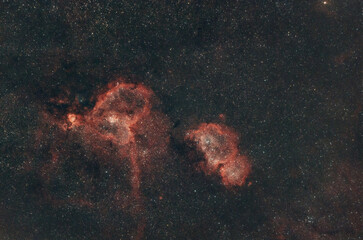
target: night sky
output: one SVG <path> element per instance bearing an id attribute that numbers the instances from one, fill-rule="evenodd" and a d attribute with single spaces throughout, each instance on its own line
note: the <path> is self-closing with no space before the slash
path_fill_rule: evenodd
<path id="1" fill-rule="evenodd" d="M 363 239 L 363 163 L 362 64 L 362 3 L 358 0 L 321 0 L 299 1 L 271 0 L 249 1 L 187 0 L 183 1 L 147 0 L 143 1 L 119 0 L 112 1 L 82 0 L 9 1 L 3 0 L 0 7 L 0 240 L 116 239 L 275 240 L 348 240 Z"/>

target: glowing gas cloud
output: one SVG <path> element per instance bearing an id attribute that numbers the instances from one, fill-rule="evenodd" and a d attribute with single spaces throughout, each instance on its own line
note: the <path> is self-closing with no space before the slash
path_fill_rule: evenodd
<path id="1" fill-rule="evenodd" d="M 238 147 L 238 135 L 230 128 L 221 124 L 209 123 L 202 123 L 197 129 L 187 132 L 186 136 L 186 140 L 191 141 L 196 145 L 198 151 L 199 151 L 205 156 L 205 161 L 200 163 L 200 167 L 207 175 L 216 174 L 220 175 L 222 182 L 225 186 L 241 186 L 245 184 L 247 178 L 251 171 L 251 165 L 246 156 L 240 154 Z"/>
<path id="2" fill-rule="evenodd" d="M 108 188 L 113 189 L 112 204 L 116 210 L 128 212 L 139 223 L 132 237 L 139 240 L 143 235 L 146 220 L 143 216 L 144 208 L 144 199 L 141 188 L 147 184 L 152 184 L 152 179 L 157 177 L 162 168 L 169 151 L 169 132 L 170 122 L 165 114 L 153 108 L 153 104 L 158 101 L 150 89 L 141 84 L 134 84 L 117 81 L 108 86 L 107 90 L 98 96 L 94 107 L 84 114 L 68 113 L 63 121 L 56 120 L 48 116 L 45 121 L 57 125 L 59 130 L 65 132 L 57 135 L 62 136 L 66 133 L 68 137 L 81 145 L 87 154 L 95 155 L 99 165 L 112 170 L 108 174 L 117 180 L 124 176 L 128 181 L 121 184 L 116 181 L 110 182 Z M 50 182 L 50 178 L 58 171 L 66 158 L 59 153 L 57 143 L 51 149 L 53 157 L 51 161 L 43 166 L 41 170 L 45 182 Z M 80 199 L 72 199 L 72 203 L 88 207 L 103 205 L 102 201 L 79 198 Z M 87 176 L 81 174 L 80 178 L 88 185 L 83 187 L 93 189 L 92 182 Z M 51 197 L 53 203 L 59 201 Z"/>

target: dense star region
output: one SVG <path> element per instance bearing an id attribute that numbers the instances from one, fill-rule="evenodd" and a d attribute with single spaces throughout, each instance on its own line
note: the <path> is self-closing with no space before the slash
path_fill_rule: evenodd
<path id="1" fill-rule="evenodd" d="M 363 237 L 363 180 L 362 33 L 362 0 L 262 0 L 258 1 L 186 0 L 171 1 L 155 0 L 47 0 L 43 1 L 3 0 L 0 4 L 0 240 L 357 240 Z"/>

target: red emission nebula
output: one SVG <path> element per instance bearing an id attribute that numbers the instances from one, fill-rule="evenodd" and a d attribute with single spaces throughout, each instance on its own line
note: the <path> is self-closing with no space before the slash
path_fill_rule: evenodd
<path id="1" fill-rule="evenodd" d="M 170 129 L 170 121 L 166 115 L 153 107 L 158 101 L 151 89 L 141 84 L 134 84 L 117 81 L 108 86 L 107 90 L 98 96 L 94 108 L 83 114 L 77 114 L 70 112 L 61 120 L 56 120 L 49 114 L 45 114 L 45 122 L 56 127 L 59 131 L 58 138 L 50 146 L 51 159 L 41 167 L 41 175 L 47 184 L 59 173 L 60 166 L 64 164 L 67 159 L 66 149 L 59 145 L 65 145 L 67 141 L 77 142 L 86 154 L 92 154 L 100 165 L 108 167 L 116 177 L 122 175 L 126 176 L 127 181 L 119 184 L 128 186 L 117 187 L 106 184 L 105 188 L 112 188 L 112 194 L 107 197 L 114 209 L 127 212 L 137 221 L 137 227 L 132 235 L 135 240 L 143 237 L 146 220 L 144 216 L 144 198 L 142 192 L 156 178 L 162 173 L 171 154 L 169 145 Z M 216 174 L 220 176 L 222 184 L 227 187 L 244 185 L 247 177 L 251 171 L 251 165 L 246 156 L 241 155 L 238 149 L 238 135 L 230 128 L 226 126 L 212 123 L 208 124 L 202 123 L 197 129 L 188 131 L 185 139 L 193 142 L 197 151 L 201 152 L 205 159 L 199 165 L 206 175 Z M 92 193 L 81 196 L 70 197 L 66 200 L 55 199 L 50 192 L 45 194 L 47 199 L 58 204 L 69 203 L 84 207 L 99 208 L 106 204 L 98 199 L 89 197 Z M 80 173 L 85 191 L 95 192 L 92 179 L 87 179 Z M 39 136 L 44 139 L 46 134 L 42 132 Z"/>
<path id="2" fill-rule="evenodd" d="M 240 154 L 238 148 L 238 135 L 231 129 L 226 126 L 212 123 L 207 124 L 203 123 L 195 130 L 188 132 L 186 138 L 195 142 L 198 150 L 203 153 L 206 161 L 200 163 L 200 167 L 207 175 L 214 174 L 218 174 L 221 176 L 222 182 L 225 186 L 243 186 L 247 177 L 251 171 L 251 165 L 245 156 Z"/>

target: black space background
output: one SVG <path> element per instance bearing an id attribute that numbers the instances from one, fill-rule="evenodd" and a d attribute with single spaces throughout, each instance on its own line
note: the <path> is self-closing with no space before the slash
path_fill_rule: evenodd
<path id="1" fill-rule="evenodd" d="M 50 1 L 1 1 L 0 7 L 0 239 L 127 239 L 131 236 L 126 229 L 136 226 L 120 213 L 109 211 L 106 215 L 75 206 L 54 207 L 49 204 L 39 204 L 41 184 L 36 172 L 25 173 L 18 170 L 25 161 L 39 161 L 47 155 L 37 155 L 31 147 L 42 109 L 56 109 L 55 115 L 63 116 L 68 110 L 68 105 L 55 106 L 51 99 L 66 96 L 70 103 L 81 97 L 84 108 L 93 107 L 93 93 L 120 75 L 132 82 L 140 82 L 151 88 L 160 99 L 162 111 L 167 114 L 174 124 L 171 134 L 176 154 L 171 160 L 170 169 L 159 185 L 143 191 L 150 201 L 147 205 L 147 220 L 144 238 L 152 239 L 361 239 L 363 223 L 362 214 L 362 123 L 361 35 L 362 7 L 358 0 L 327 0 L 328 5 L 319 0 L 305 1 L 124 1 Z M 252 186 L 233 192 L 226 190 L 216 181 L 194 171 L 187 159 L 180 138 L 181 134 L 192 125 L 217 121 L 220 113 L 226 114 L 226 123 L 242 135 L 240 147 L 252 159 L 254 171 L 251 176 Z M 154 192 L 164 192 L 164 201 L 153 200 Z M 74 189 L 70 180 L 63 188 Z"/>

